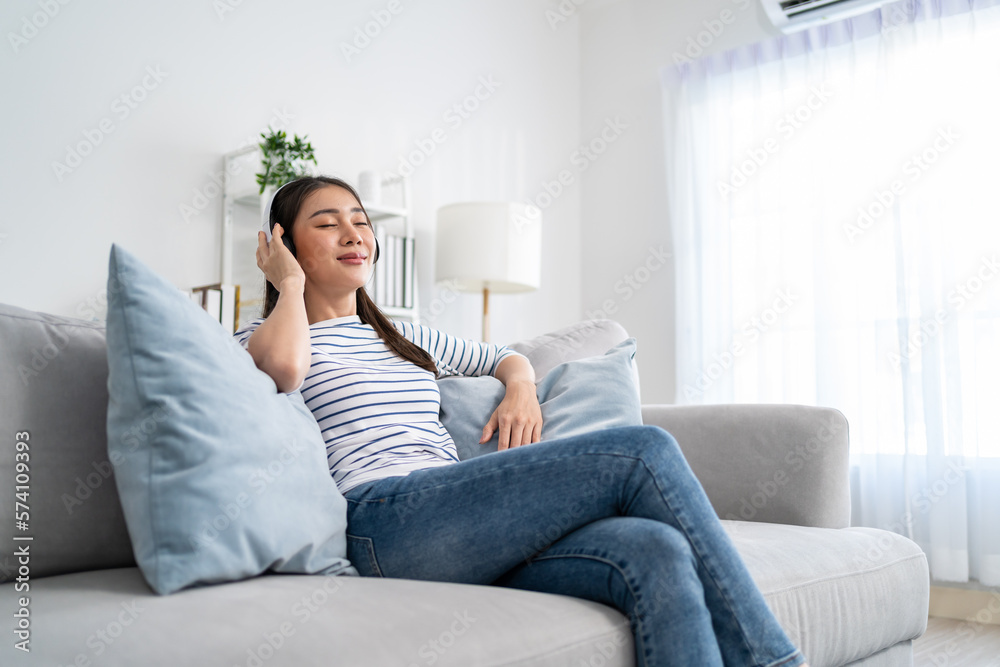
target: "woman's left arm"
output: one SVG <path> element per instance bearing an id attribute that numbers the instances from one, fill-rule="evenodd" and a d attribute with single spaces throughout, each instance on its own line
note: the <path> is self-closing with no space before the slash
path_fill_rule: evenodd
<path id="1" fill-rule="evenodd" d="M 499 432 L 499 451 L 540 441 L 542 425 L 541 409 L 537 399 L 534 370 L 527 358 L 518 354 L 512 354 L 500 360 L 493 375 L 506 386 L 505 396 L 483 430 L 480 444 L 489 441 L 495 432 Z"/>

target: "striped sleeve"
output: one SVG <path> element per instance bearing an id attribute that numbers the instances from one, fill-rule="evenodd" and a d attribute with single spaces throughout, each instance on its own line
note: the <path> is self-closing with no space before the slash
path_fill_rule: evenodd
<path id="1" fill-rule="evenodd" d="M 248 342 L 252 334 L 260 324 L 264 322 L 266 318 L 257 318 L 250 321 L 232 335 L 244 349 L 248 349 Z"/>
<path id="2" fill-rule="evenodd" d="M 454 375 L 471 376 L 494 375 L 499 362 L 512 355 L 523 356 L 503 345 L 458 338 L 429 327 L 404 321 L 394 320 L 391 322 L 403 336 L 429 353 L 435 361 L 442 376 Z"/>

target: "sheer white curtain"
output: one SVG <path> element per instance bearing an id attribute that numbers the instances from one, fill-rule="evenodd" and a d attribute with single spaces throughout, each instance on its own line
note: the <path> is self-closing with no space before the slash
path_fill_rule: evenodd
<path id="1" fill-rule="evenodd" d="M 928 554 L 933 580 L 1000 585 L 1000 5 L 989 3 L 910 2 L 894 3 L 855 19 L 664 69 L 671 218 L 677 274 L 677 401 L 684 403 L 773 402 L 824 405 L 842 410 L 851 425 L 853 524 L 886 528 L 913 538 Z"/>

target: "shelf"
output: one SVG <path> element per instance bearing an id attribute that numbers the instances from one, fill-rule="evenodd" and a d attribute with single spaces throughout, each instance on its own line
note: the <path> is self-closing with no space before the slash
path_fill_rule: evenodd
<path id="1" fill-rule="evenodd" d="M 260 204 L 261 195 L 255 192 L 250 193 L 240 194 L 235 195 L 233 200 L 237 204 L 259 208 Z"/>
<path id="2" fill-rule="evenodd" d="M 409 217 L 409 212 L 407 209 L 373 204 L 362 203 L 369 217 L 372 222 L 394 217 Z"/>
<path id="3" fill-rule="evenodd" d="M 230 283 L 235 273 L 245 283 L 256 268 L 252 257 L 258 233 L 263 202 L 258 186 L 252 185 L 251 175 L 257 166 L 248 165 L 241 170 L 235 170 L 243 177 L 235 182 L 226 182 L 223 187 L 222 264 L 221 281 Z M 383 200 L 397 205 L 362 202 L 371 222 L 380 225 L 384 234 L 410 239 L 402 246 L 411 248 L 415 238 L 412 214 L 408 207 L 410 199 L 406 178 L 383 179 L 382 185 L 390 192 Z M 419 309 L 417 283 L 417 268 L 404 269 L 412 286 L 412 307 L 378 305 L 389 318 L 419 322 Z M 228 174 L 230 161 L 237 159 L 248 161 L 254 160 L 254 149 L 249 148 L 224 155 L 224 167 Z M 260 299 L 241 301 L 245 311 L 259 305 Z M 387 264 L 381 260 L 378 275 L 385 281 Z M 383 259 L 388 260 L 388 248 L 383 248 Z"/>

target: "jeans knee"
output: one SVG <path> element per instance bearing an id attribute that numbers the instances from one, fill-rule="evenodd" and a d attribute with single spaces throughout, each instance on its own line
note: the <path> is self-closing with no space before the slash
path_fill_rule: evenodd
<path id="1" fill-rule="evenodd" d="M 663 458 L 671 459 L 684 458 L 679 445 L 674 437 L 661 427 L 652 425 L 634 427 L 634 432 L 630 436 L 630 441 L 634 454 L 639 458 L 647 462 Z"/>
<path id="2" fill-rule="evenodd" d="M 665 567 L 686 567 L 688 563 L 695 564 L 694 553 L 685 535 L 675 528 L 661 521 L 640 517 L 615 517 L 618 536 L 617 540 L 625 554 L 642 569 L 657 570 Z"/>

